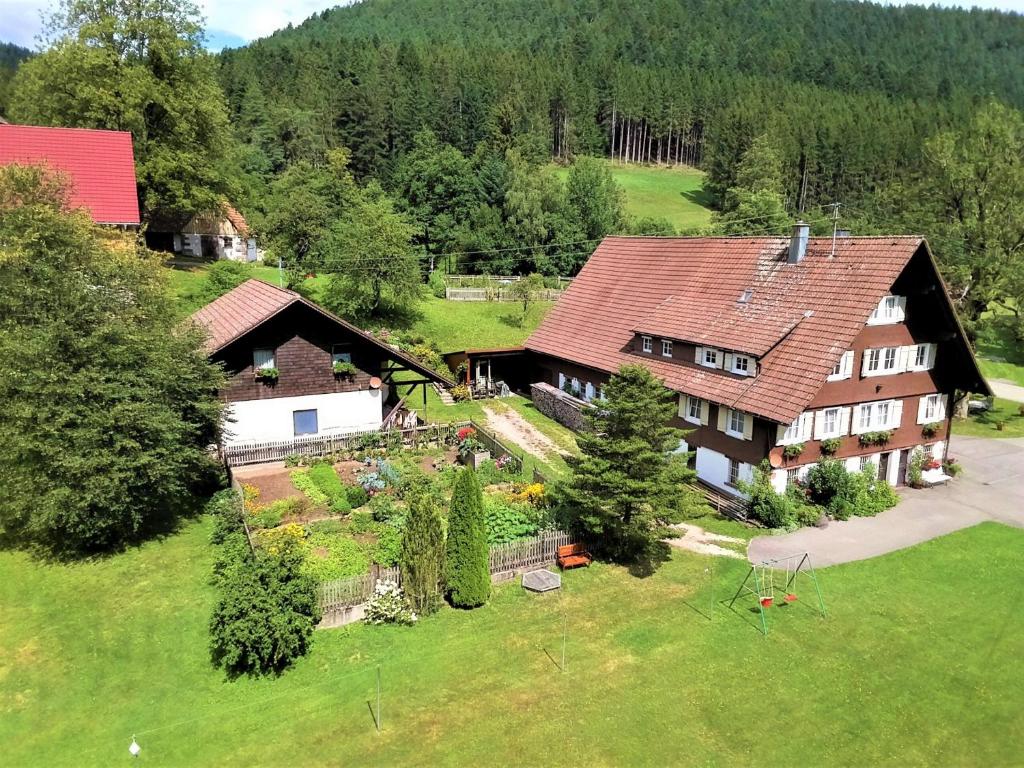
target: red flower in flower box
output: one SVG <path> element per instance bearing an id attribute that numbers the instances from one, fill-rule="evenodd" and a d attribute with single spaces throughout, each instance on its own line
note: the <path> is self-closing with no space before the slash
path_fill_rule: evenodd
<path id="1" fill-rule="evenodd" d="M 457 435 L 459 442 L 464 441 L 475 436 L 476 430 L 472 427 L 465 427 L 458 430 Z"/>

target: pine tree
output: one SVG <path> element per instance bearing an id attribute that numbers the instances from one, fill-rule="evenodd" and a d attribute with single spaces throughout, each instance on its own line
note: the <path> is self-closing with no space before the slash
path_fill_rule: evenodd
<path id="1" fill-rule="evenodd" d="M 626 365 L 611 377 L 605 389 L 605 400 L 588 414 L 589 429 L 576 438 L 582 455 L 568 459 L 573 475 L 559 491 L 558 502 L 571 524 L 597 550 L 614 560 L 630 564 L 640 573 L 651 573 L 669 554 L 663 539 L 669 535 L 668 525 L 706 512 L 706 504 L 685 485 L 696 476 L 686 465 L 686 453 L 677 453 L 683 433 L 669 424 L 675 413 L 674 396 L 642 365 Z"/>
<path id="2" fill-rule="evenodd" d="M 446 553 L 446 588 L 449 600 L 456 607 L 471 608 L 484 604 L 490 595 L 489 555 L 481 489 L 475 471 L 465 467 L 456 478 L 449 515 L 449 526 Z"/>
<path id="3" fill-rule="evenodd" d="M 402 539 L 400 561 L 403 589 L 414 611 L 423 615 L 437 611 L 441 598 L 441 584 L 444 573 L 445 553 L 445 544 L 441 521 L 434 499 L 425 493 L 412 499 Z"/>

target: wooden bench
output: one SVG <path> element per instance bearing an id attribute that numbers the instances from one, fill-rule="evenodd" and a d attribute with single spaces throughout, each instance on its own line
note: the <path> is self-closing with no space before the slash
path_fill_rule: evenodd
<path id="1" fill-rule="evenodd" d="M 556 561 L 560 568 L 565 569 L 581 566 L 589 566 L 593 558 L 586 550 L 583 544 L 577 544 L 579 543 L 557 547 Z"/>

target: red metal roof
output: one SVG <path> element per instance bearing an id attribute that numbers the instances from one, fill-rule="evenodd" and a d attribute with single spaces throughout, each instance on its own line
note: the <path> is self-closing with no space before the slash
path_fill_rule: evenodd
<path id="1" fill-rule="evenodd" d="M 140 220 L 131 134 L 127 132 L 70 128 L 0 124 L 0 164 L 44 164 L 67 175 L 71 184 L 71 206 L 88 209 L 96 223 L 109 224 L 138 225 Z"/>
<path id="2" fill-rule="evenodd" d="M 195 312 L 191 317 L 193 321 L 206 330 L 208 337 L 205 347 L 208 354 L 212 355 L 240 338 L 294 303 L 300 303 L 321 314 L 378 347 L 384 352 L 386 357 L 400 360 L 416 371 L 433 380 L 450 385 L 454 382 L 432 370 L 416 359 L 384 343 L 372 335 L 334 315 L 293 291 L 275 286 L 258 279 L 249 279 Z"/>
<path id="3" fill-rule="evenodd" d="M 797 264 L 787 264 L 788 238 L 664 238 L 606 237 L 527 344 L 527 349 L 611 373 L 625 363 L 643 363 L 672 389 L 785 423 L 791 422 L 814 398 L 834 365 L 924 241 L 919 237 L 851 237 L 838 239 L 834 258 L 831 238 L 810 238 L 805 258 Z M 756 377 L 740 377 L 691 363 L 642 357 L 628 351 L 636 331 L 760 356 L 761 369 Z M 739 301 L 749 288 L 748 301 Z"/>

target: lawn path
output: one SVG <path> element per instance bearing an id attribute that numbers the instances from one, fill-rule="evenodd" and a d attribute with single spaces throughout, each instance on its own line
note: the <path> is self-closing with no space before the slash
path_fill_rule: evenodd
<path id="1" fill-rule="evenodd" d="M 537 458 L 545 461 L 553 452 L 562 456 L 572 455 L 567 451 L 561 448 L 550 438 L 544 434 L 514 410 L 510 408 L 500 413 L 485 405 L 482 409 L 488 427 L 498 435 L 521 447 L 526 451 Z"/>
<path id="2" fill-rule="evenodd" d="M 679 523 L 670 527 L 682 532 L 682 536 L 668 539 L 667 543 L 675 547 L 700 554 L 729 557 L 740 559 L 744 559 L 744 555 L 738 551 L 721 546 L 718 544 L 746 544 L 742 539 L 726 535 L 709 532 L 697 525 L 685 523 Z"/>
<path id="3" fill-rule="evenodd" d="M 1024 387 L 1018 385 L 1009 381 L 997 379 L 990 379 L 988 382 L 993 393 L 997 397 L 1020 403 L 1024 403 Z"/>

